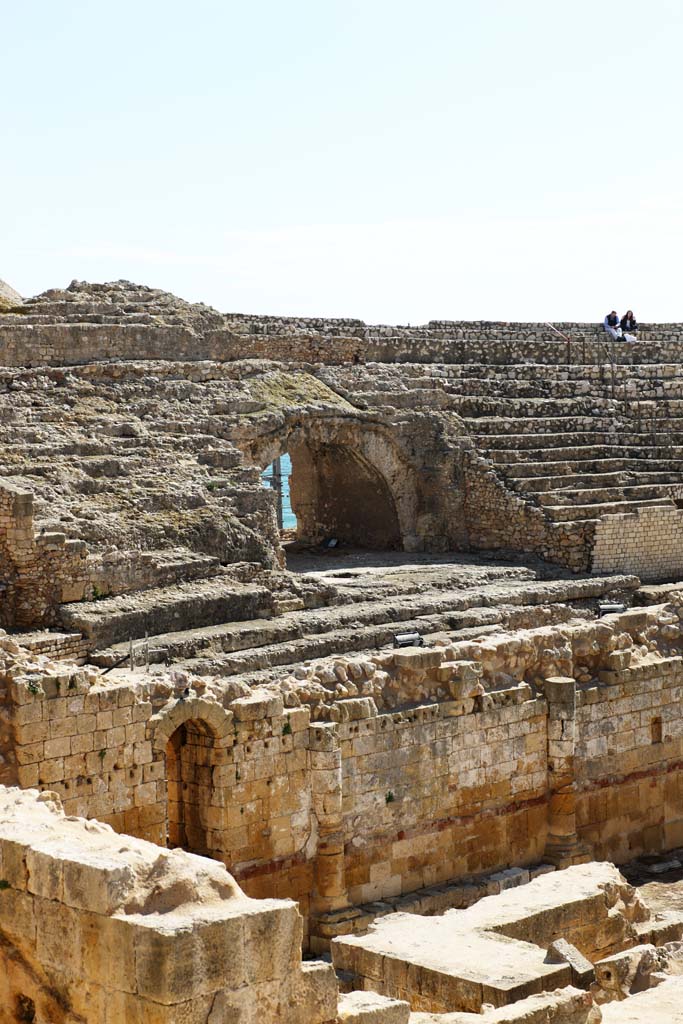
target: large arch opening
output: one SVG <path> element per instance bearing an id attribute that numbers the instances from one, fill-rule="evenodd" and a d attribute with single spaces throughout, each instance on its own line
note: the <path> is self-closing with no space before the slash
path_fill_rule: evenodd
<path id="1" fill-rule="evenodd" d="M 181 848 L 196 854 L 209 855 L 209 814 L 212 790 L 212 770 L 215 760 L 215 732 L 205 721 L 191 718 L 180 725 L 170 737 L 166 746 L 168 801 L 168 847 Z"/>
<path id="2" fill-rule="evenodd" d="M 292 471 L 290 482 L 291 504 L 297 520 L 297 536 L 303 540 L 317 542 L 333 537 L 342 544 L 371 549 L 396 549 L 402 547 L 401 531 L 395 502 L 386 480 L 375 466 L 351 447 L 332 443 L 321 443 L 314 448 L 307 445 L 291 445 Z"/>
<path id="3" fill-rule="evenodd" d="M 276 514 L 283 541 L 295 540 L 307 544 L 316 544 L 334 537 L 340 544 L 369 549 L 403 549 L 414 517 L 414 496 L 406 485 L 405 467 L 400 464 L 386 441 L 369 433 L 360 437 L 335 436 L 334 429 L 327 436 L 319 437 L 320 431 L 297 429 L 280 439 L 271 438 L 257 446 L 253 456 L 266 466 L 262 474 L 264 485 L 273 489 Z M 402 497 L 403 507 L 399 509 L 395 495 Z"/>

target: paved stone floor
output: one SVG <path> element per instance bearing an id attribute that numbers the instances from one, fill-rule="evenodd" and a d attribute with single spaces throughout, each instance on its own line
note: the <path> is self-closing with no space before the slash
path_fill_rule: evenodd
<path id="1" fill-rule="evenodd" d="M 621 867 L 621 871 L 632 885 L 636 886 L 642 899 L 653 913 L 670 910 L 683 910 L 683 849 L 668 852 L 662 855 L 642 858 Z"/>

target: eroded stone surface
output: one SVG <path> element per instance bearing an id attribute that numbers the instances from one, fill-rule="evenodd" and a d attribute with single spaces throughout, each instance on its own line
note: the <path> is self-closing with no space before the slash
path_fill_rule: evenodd
<path id="1" fill-rule="evenodd" d="M 611 864 L 587 864 L 538 878 L 527 885 L 486 898 L 467 910 L 453 910 L 435 919 L 398 914 L 379 919 L 365 937 L 336 938 L 331 945 L 335 965 L 357 976 L 359 984 L 410 1002 L 413 1009 L 447 1011 L 455 1009 L 479 1012 L 486 1002 L 500 1007 L 539 992 L 571 984 L 572 976 L 568 962 L 558 963 L 545 955 L 548 945 L 564 937 L 592 961 L 633 945 L 638 939 L 633 922 L 646 915 L 633 890 Z"/>
<path id="2" fill-rule="evenodd" d="M 331 968 L 323 964 L 301 966 L 301 918 L 291 901 L 253 900 L 246 896 L 221 864 L 180 851 L 166 851 L 140 840 L 116 835 L 108 825 L 65 817 L 56 794 L 0 789 L 0 858 L 3 880 L 0 896 L 0 1004 L 7 1020 L 28 1020 L 30 1006 L 38 1023 L 82 1024 L 84 1020 L 122 1024 L 132 1021 L 180 1021 L 255 1024 L 260 1021 L 318 1024 L 335 1018 L 338 987 Z"/>
<path id="3" fill-rule="evenodd" d="M 665 980 L 657 988 L 634 995 L 625 1001 L 612 1003 L 602 1007 L 602 1016 L 603 1024 L 681 1024 L 683 1020 L 683 977 L 673 977 Z"/>
<path id="4" fill-rule="evenodd" d="M 6 312 L 17 309 L 22 306 L 24 301 L 20 295 L 4 281 L 0 280 L 0 313 Z"/>

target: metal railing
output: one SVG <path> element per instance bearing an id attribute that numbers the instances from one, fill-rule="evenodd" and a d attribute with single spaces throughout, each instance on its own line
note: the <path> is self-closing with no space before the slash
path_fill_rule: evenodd
<path id="1" fill-rule="evenodd" d="M 134 642 L 132 636 L 129 641 L 129 651 L 113 664 L 104 669 L 100 674 L 102 676 L 117 668 L 121 667 L 126 661 L 130 661 L 130 667 L 133 671 L 136 666 L 136 655 L 138 651 L 143 651 L 143 662 L 146 671 L 149 672 L 150 668 L 150 651 L 149 636 L 146 632 L 144 641 Z"/>
<path id="2" fill-rule="evenodd" d="M 616 389 L 616 364 L 614 344 L 614 338 L 609 342 L 599 337 L 594 341 L 597 348 L 597 363 L 600 367 L 609 366 L 610 398 L 615 399 Z M 566 343 L 566 365 L 574 365 L 573 350 L 579 342 L 558 329 L 548 321 L 544 324 Z M 582 352 L 582 364 L 586 365 L 586 343 L 585 338 L 581 338 Z M 601 368 L 601 373 L 604 383 L 604 372 Z"/>

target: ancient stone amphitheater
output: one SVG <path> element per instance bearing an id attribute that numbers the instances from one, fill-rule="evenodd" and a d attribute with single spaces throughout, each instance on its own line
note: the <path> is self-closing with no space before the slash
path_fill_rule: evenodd
<path id="1" fill-rule="evenodd" d="M 458 322 L 379 328 L 355 321 L 225 315 L 131 283 L 74 283 L 27 300 L 0 287 L 0 1023 L 77 1024 L 584 1024 L 683 1020 L 683 324 L 644 326 L 636 343 L 609 344 L 594 326 Z M 285 453 L 291 460 L 290 493 L 296 529 L 278 530 L 277 493 L 264 485 L 263 471 Z"/>

